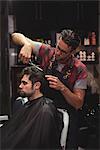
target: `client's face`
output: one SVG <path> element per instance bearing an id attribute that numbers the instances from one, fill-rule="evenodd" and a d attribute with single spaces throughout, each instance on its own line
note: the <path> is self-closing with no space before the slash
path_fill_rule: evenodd
<path id="1" fill-rule="evenodd" d="M 30 97 L 34 94 L 34 90 L 32 84 L 32 83 L 29 79 L 29 75 L 24 75 L 21 80 L 21 82 L 19 86 L 19 92 L 20 96 L 25 97 Z"/>

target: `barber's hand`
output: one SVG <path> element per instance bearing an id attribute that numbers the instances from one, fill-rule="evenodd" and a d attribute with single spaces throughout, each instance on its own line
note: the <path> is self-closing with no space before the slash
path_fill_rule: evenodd
<path id="1" fill-rule="evenodd" d="M 21 49 L 19 55 L 19 56 L 20 62 L 21 60 L 24 64 L 28 64 L 30 59 L 31 59 L 32 52 L 32 48 L 30 44 L 25 44 Z"/>
<path id="2" fill-rule="evenodd" d="M 64 84 L 60 81 L 58 77 L 50 75 L 45 75 L 45 76 L 49 82 L 49 87 L 53 88 L 57 90 L 61 90 L 63 88 Z"/>

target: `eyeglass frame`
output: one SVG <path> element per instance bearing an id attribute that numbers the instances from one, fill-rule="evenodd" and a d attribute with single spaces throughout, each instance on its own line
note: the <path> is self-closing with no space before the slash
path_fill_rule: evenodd
<path id="1" fill-rule="evenodd" d="M 59 47 L 59 45 L 56 45 L 57 50 L 58 49 L 65 54 L 67 54 L 67 52 Z"/>

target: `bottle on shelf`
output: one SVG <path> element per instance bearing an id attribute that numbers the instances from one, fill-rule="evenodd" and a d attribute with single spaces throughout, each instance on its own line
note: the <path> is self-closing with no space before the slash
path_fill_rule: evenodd
<path id="1" fill-rule="evenodd" d="M 95 32 L 92 32 L 91 35 L 91 45 L 96 45 L 96 36 Z"/>
<path id="2" fill-rule="evenodd" d="M 92 60 L 90 61 L 95 61 L 95 53 L 93 51 L 91 54 L 91 58 Z"/>
<path id="3" fill-rule="evenodd" d="M 89 38 L 84 38 L 84 45 L 90 45 L 90 43 Z"/>

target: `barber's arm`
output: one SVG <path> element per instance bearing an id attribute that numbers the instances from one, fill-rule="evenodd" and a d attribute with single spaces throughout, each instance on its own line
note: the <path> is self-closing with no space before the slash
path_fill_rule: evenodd
<path id="1" fill-rule="evenodd" d="M 60 91 L 61 91 L 61 92 L 65 98 L 66 101 L 67 99 L 67 102 L 71 104 L 74 108 L 78 109 L 82 107 L 84 101 L 85 91 L 86 90 L 80 89 L 74 89 L 72 93 L 67 87 L 63 85 L 63 86 Z"/>
<path id="2" fill-rule="evenodd" d="M 38 52 L 42 44 L 42 43 L 34 41 L 33 41 L 30 39 L 24 36 L 23 34 L 19 33 L 12 33 L 12 41 L 17 45 L 18 45 L 22 46 L 21 51 L 20 49 L 19 56 L 20 60 L 24 63 L 28 63 L 32 55 L 33 52 L 36 56 Z"/>
<path id="3" fill-rule="evenodd" d="M 74 88 L 73 92 L 61 82 L 58 78 L 59 77 L 56 77 L 51 75 L 47 75 L 45 76 L 49 82 L 49 86 L 54 89 L 59 90 L 65 98 L 66 101 L 76 109 L 78 109 L 82 107 L 84 101 L 85 91 L 84 89 Z"/>

